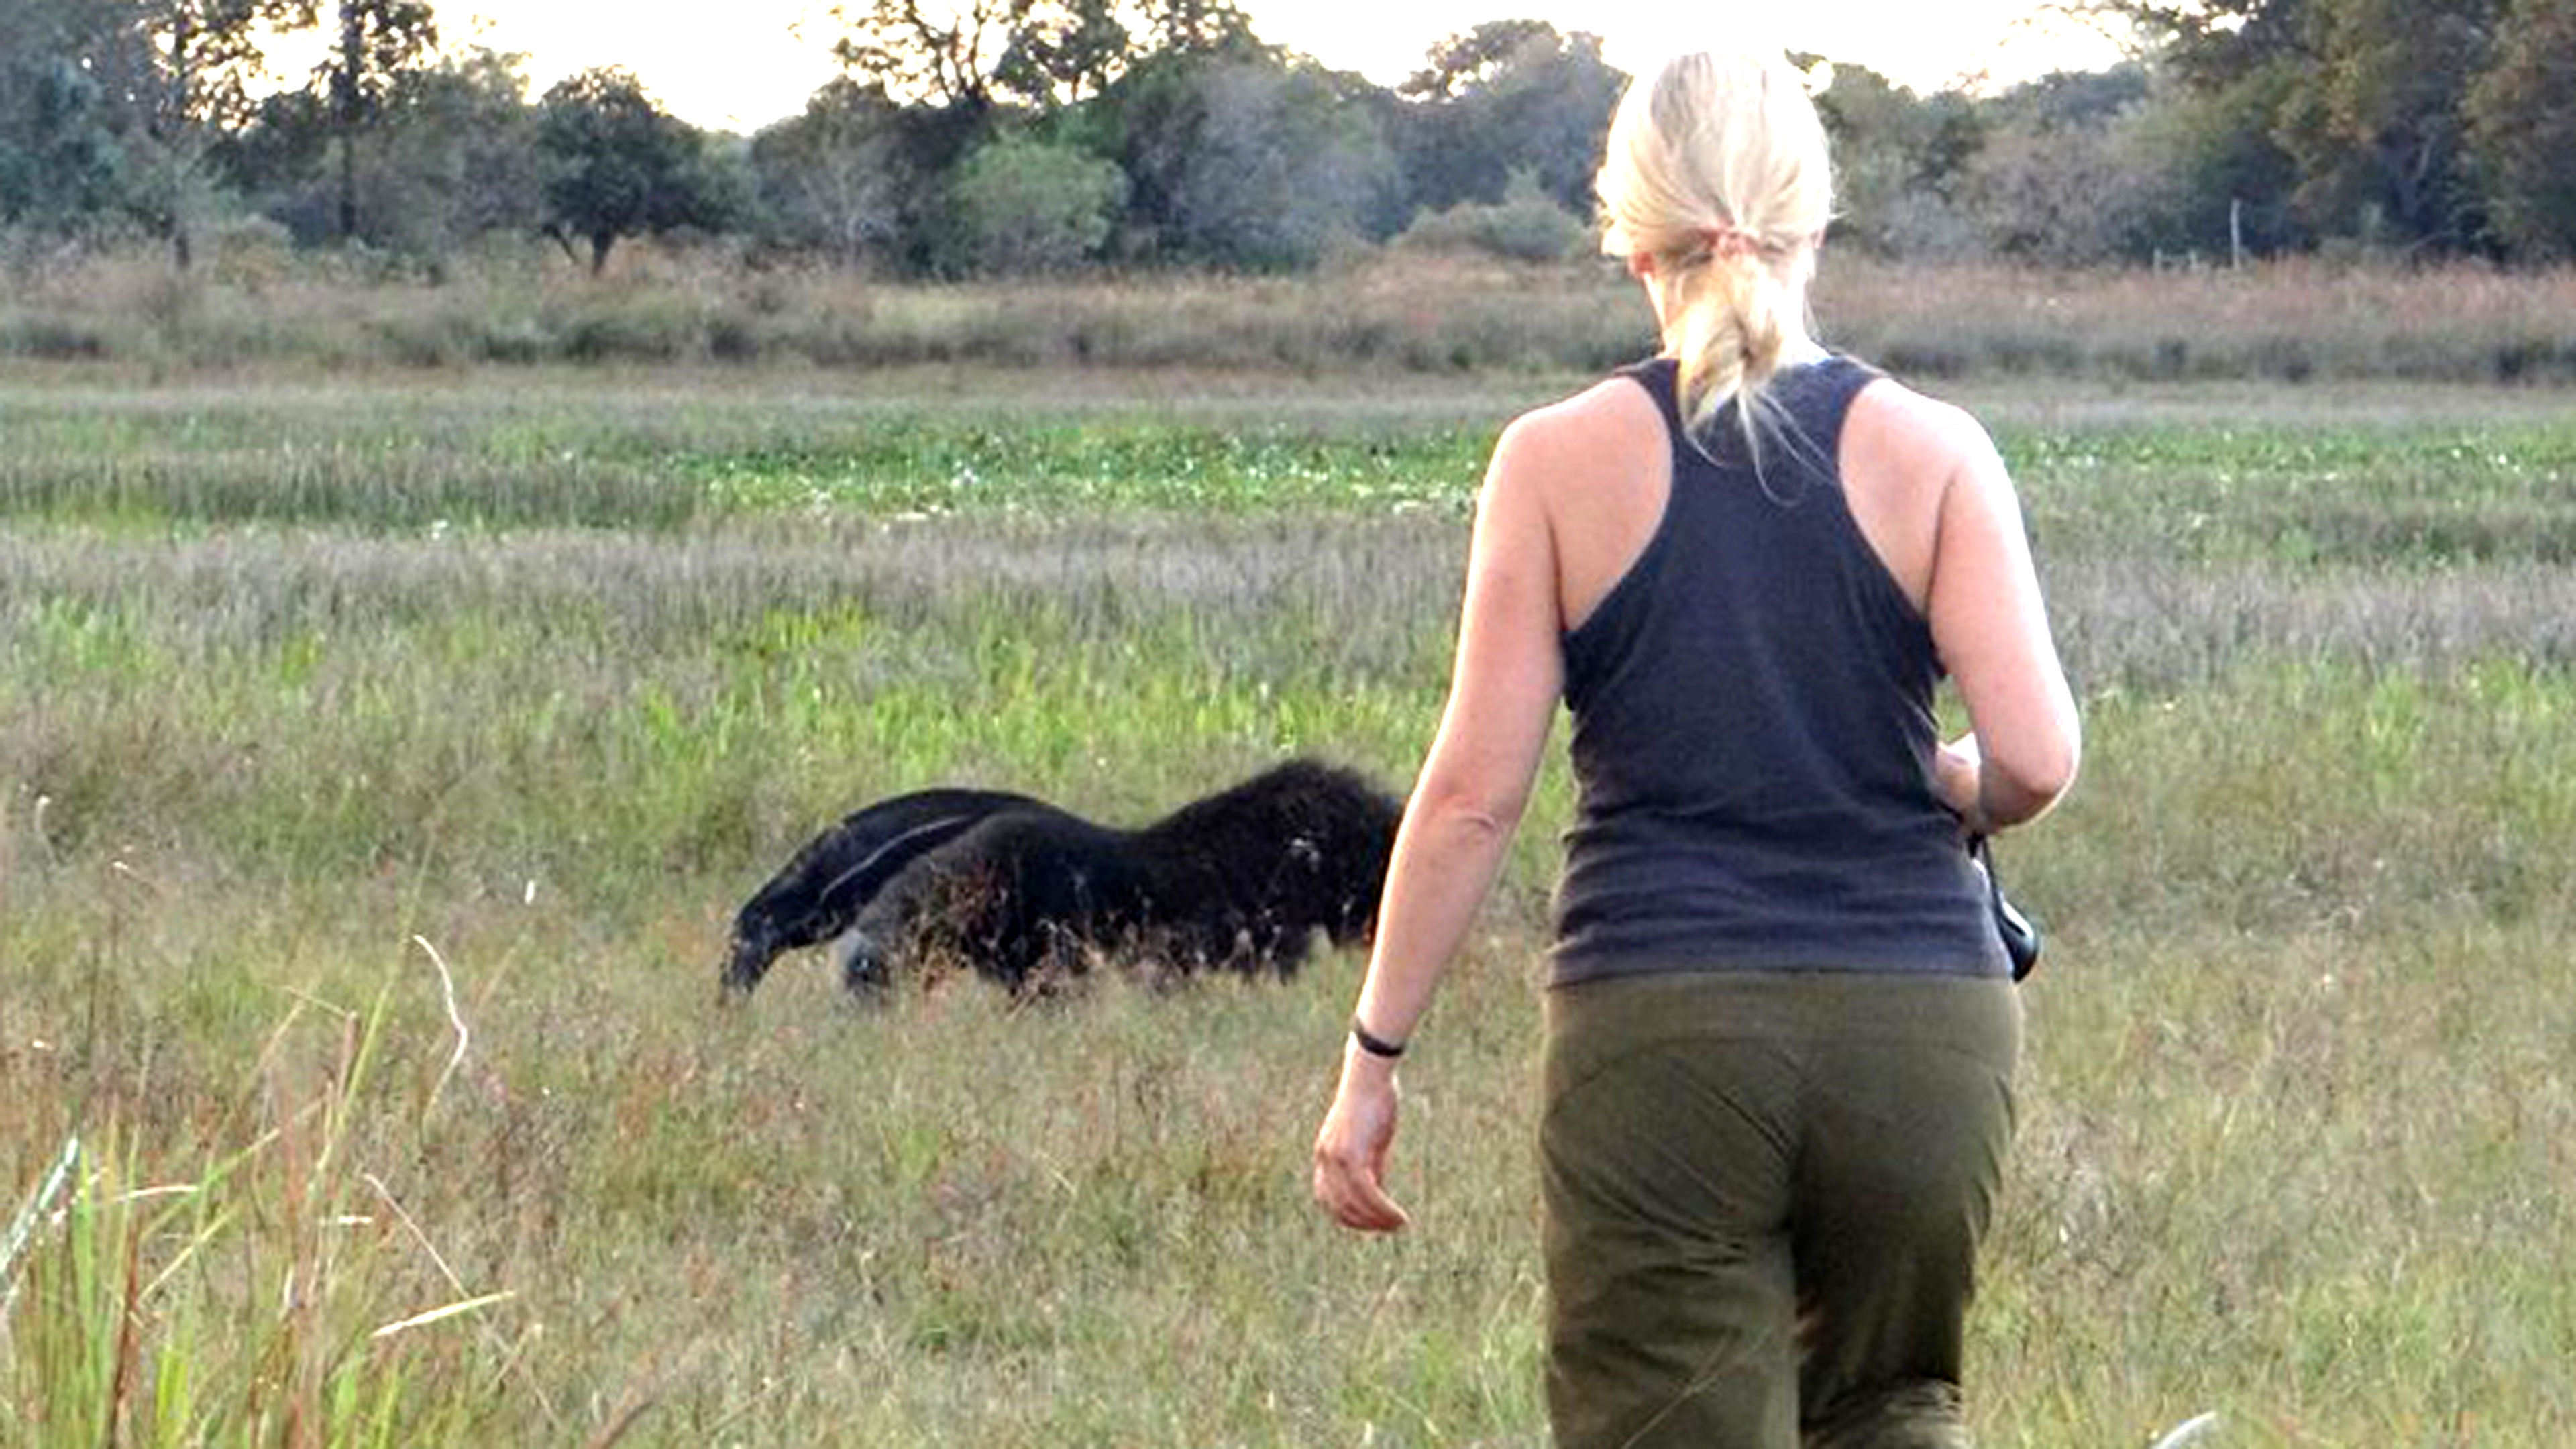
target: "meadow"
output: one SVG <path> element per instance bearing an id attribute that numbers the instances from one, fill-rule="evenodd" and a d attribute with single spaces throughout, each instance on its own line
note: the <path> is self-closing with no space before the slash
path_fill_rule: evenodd
<path id="1" fill-rule="evenodd" d="M 1395 1185 L 1419 1223 L 1392 1241 L 1343 1236 L 1306 1201 L 1306 1155 L 1361 962 L 1328 954 L 1298 979 L 1157 991 L 1108 975 L 1072 999 L 1019 1010 L 969 979 L 914 982 L 878 1011 L 844 1005 L 820 961 L 789 960 L 742 1009 L 718 1009 L 715 974 L 730 910 L 815 829 L 875 796 L 946 780 L 1008 785 L 1130 820 L 1301 751 L 1406 781 L 1437 716 L 1475 474 L 1501 416 L 1569 386 L 1562 374 L 735 366 L 195 366 L 107 355 L 0 372 L 0 1445 L 1542 1445 L 1531 1123 L 1537 947 L 1568 789 L 1552 763 L 1502 888 L 1413 1054 Z M 2207 1446 L 2560 1446 L 2576 1438 L 2576 1012 L 2564 987 L 2576 848 L 2576 411 L 2551 392 L 2404 383 L 2016 385 L 1988 369 L 1964 383 L 2013 462 L 2089 733 L 2085 777 L 2062 811 L 2000 849 L 2051 950 L 2032 984 L 2018 1143 L 1971 1338 L 1979 1442 L 2030 1449 L 2132 1445 L 2214 1409 Z"/>

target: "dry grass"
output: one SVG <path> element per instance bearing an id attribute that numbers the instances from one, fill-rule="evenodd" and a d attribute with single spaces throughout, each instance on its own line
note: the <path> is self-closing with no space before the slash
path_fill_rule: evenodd
<path id="1" fill-rule="evenodd" d="M 855 369 L 956 364 L 1035 369 L 1204 369 L 1291 373 L 1597 372 L 1651 349 L 1648 320 L 1623 273 L 1603 261 L 1536 267 L 1399 250 L 1352 253 L 1313 276 L 1257 279 L 1172 273 L 1068 282 L 898 286 L 831 269 L 749 269 L 706 257 L 634 247 L 603 283 L 536 247 L 488 252 L 422 272 L 262 250 L 217 259 L 186 279 L 149 257 L 85 258 L 28 271 L 0 307 L 0 357 L 137 363 L 192 371 L 258 362 L 330 368 L 709 363 Z M 2260 379 L 2301 383 L 2354 379 L 2562 384 L 2576 380 L 2576 273 L 2514 273 L 2471 264 L 2408 271 L 2291 260 L 2225 271 L 2061 273 L 1995 266 L 1899 267 L 1835 253 L 1819 285 L 1818 308 L 1835 343 L 1911 376 L 2157 380 Z"/>
<path id="2" fill-rule="evenodd" d="M 2433 269 L 2381 269 L 2301 261 L 2269 262 L 2244 271 L 2054 273 L 1993 266 L 1923 269 L 1836 263 L 1823 273 L 1817 305 L 1838 344 L 1904 373 L 1950 378 L 1991 375 L 2119 380 L 2264 380 L 2297 384 L 2355 379 L 2560 385 L 2576 379 L 2576 272 L 2513 273 L 2468 263 Z"/>

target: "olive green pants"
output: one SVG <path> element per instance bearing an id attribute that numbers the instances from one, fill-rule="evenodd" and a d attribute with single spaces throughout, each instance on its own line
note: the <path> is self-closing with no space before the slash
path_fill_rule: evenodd
<path id="1" fill-rule="evenodd" d="M 1699 972 L 1611 978 L 1549 991 L 1540 1149 L 1549 1294 L 1548 1397 L 1559 1449 L 1963 1449 L 1960 1380 L 1963 1321 L 2010 1138 L 2022 1012 L 2014 988 L 2002 980 L 1823 973 Z"/>

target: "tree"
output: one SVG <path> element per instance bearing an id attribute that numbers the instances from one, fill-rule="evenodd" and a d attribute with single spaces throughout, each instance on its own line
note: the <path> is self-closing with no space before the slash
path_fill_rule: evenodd
<path id="1" fill-rule="evenodd" d="M 1585 215 L 1592 210 L 1591 187 L 1613 110 L 1627 78 L 1603 59 L 1600 37 L 1581 32 L 1562 34 L 1549 24 L 1531 20 L 1504 20 L 1451 36 L 1428 50 L 1426 66 L 1397 89 L 1410 102 L 1396 123 L 1412 202 L 1438 211 L 1465 202 L 1499 203 L 1514 175 L 1531 176 L 1557 205 Z"/>
<path id="2" fill-rule="evenodd" d="M 1052 110 L 1098 95 L 1136 66 L 1158 56 L 1233 53 L 1258 47 L 1248 19 L 1233 0 L 868 0 L 868 4 L 837 3 L 827 13 L 846 33 L 833 47 L 840 61 L 853 75 L 882 85 L 892 94 L 937 106 L 984 111 L 1008 102 Z"/>
<path id="3" fill-rule="evenodd" d="M 1249 16 L 1232 0 L 1151 0 L 1143 6 L 1142 31 L 1150 40 L 1139 57 L 1233 54 L 1238 56 L 1265 49 L 1253 30 Z"/>
<path id="4" fill-rule="evenodd" d="M 522 56 L 477 48 L 404 74 L 386 93 L 369 128 L 369 155 L 359 169 L 361 240 L 411 255 L 437 256 L 487 233 L 529 233 L 539 228 L 543 201 L 535 135 L 538 116 L 528 102 Z"/>
<path id="5" fill-rule="evenodd" d="M 1123 163 L 1137 194 L 1133 212 L 1167 252 L 1222 265 L 1284 270 L 1313 264 L 1334 236 L 1392 231 L 1386 200 L 1399 192 L 1400 172 L 1368 99 L 1366 83 L 1307 64 L 1267 58 L 1175 57 L 1132 78 L 1136 85 L 1123 97 Z"/>
<path id="6" fill-rule="evenodd" d="M 1066 0 L 1052 7 L 1019 6 L 1024 15 L 1011 26 L 1007 43 L 994 69 L 996 84 L 1010 94 L 1049 107 L 1068 105 L 1100 92 L 1125 70 L 1134 53 L 1137 39 L 1121 16 L 1119 0 Z"/>
<path id="7" fill-rule="evenodd" d="M 252 113 L 251 83 L 263 73 L 257 32 L 310 25 L 313 0 L 10 0 L 0 8 L 0 119 L 9 121 L 13 142 L 0 146 L 0 186 L 43 187 L 35 206 L 57 227 L 81 228 L 129 217 L 170 242 L 175 263 L 183 269 L 192 261 L 194 227 L 211 187 L 205 161 L 213 144 Z"/>
<path id="8" fill-rule="evenodd" d="M 1494 84 L 1531 46 L 1554 50 L 1562 40 L 1551 24 L 1531 19 L 1509 19 L 1485 23 L 1437 42 L 1426 51 L 1426 65 L 1397 88 L 1407 98 L 1429 101 L 1456 100 L 1481 86 Z"/>
<path id="9" fill-rule="evenodd" d="M 99 86 L 74 64 L 49 58 L 6 83 L 9 90 L 24 90 L 0 106 L 0 126 L 6 126 L 6 140 L 0 140 L 0 224 L 68 235 L 121 207 L 126 185 L 124 156 L 112 132 L 102 122 Z"/>
<path id="10" fill-rule="evenodd" d="M 994 135 L 1002 102 L 997 70 L 1012 51 L 1015 31 L 1031 19 L 1032 0 L 871 0 L 864 9 L 836 4 L 828 14 L 848 31 L 833 47 L 851 82 L 903 102 L 886 133 L 893 159 L 895 249 L 907 266 L 920 271 L 953 271 L 962 261 L 947 181 L 965 158 Z M 1043 66 L 1024 45 L 1013 69 L 1016 83 L 1047 85 Z"/>
<path id="11" fill-rule="evenodd" d="M 833 47 L 836 58 L 852 74 L 877 82 L 891 93 L 919 98 L 937 107 L 988 110 L 996 102 L 994 69 L 1010 46 L 1015 22 L 1028 10 L 1027 0 L 927 0 L 872 0 L 864 9 L 836 3 L 827 14 L 847 32 Z"/>
<path id="12" fill-rule="evenodd" d="M 357 143 L 383 111 L 389 95 L 436 49 L 437 29 L 428 0 L 338 0 L 338 39 L 330 57 L 315 72 L 316 89 L 326 95 L 339 151 L 339 236 L 349 240 L 358 234 Z"/>
<path id="13" fill-rule="evenodd" d="M 2502 0 L 2313 0 L 2307 16 L 2318 66 L 2308 84 L 2296 89 L 2277 120 L 2276 132 L 2301 169 L 2298 203 L 2311 218 L 2331 230 L 2450 250 L 2463 249 L 2483 230 L 2466 172 L 2465 115 L 2469 86 L 2487 66 Z"/>
<path id="14" fill-rule="evenodd" d="M 2260 251 L 2310 246 L 2316 236 L 2298 203 L 2302 166 L 2280 140 L 2281 119 L 2296 97 L 2317 83 L 2321 60 L 2314 48 L 2313 0 L 2097 0 L 2084 9 L 2130 32 L 2132 53 L 2168 88 L 2145 128 L 2176 170 L 2179 188 L 2173 233 L 2182 245 L 2224 250 L 2239 236 Z"/>
<path id="15" fill-rule="evenodd" d="M 618 68 L 598 68 L 567 78 L 548 90 L 541 101 L 535 141 L 543 164 L 544 229 L 570 252 L 572 237 L 588 241 L 592 274 L 601 273 L 617 240 L 716 221 L 716 198 L 702 162 L 703 141 L 695 130 L 667 113 L 632 74 Z"/>
<path id="16" fill-rule="evenodd" d="M 224 186 L 258 211 L 284 226 L 298 245 L 319 245 L 337 236 L 336 197 L 329 166 L 332 129 L 326 101 L 308 89 L 277 91 L 263 98 L 248 123 L 220 134 L 210 147 L 207 161 Z"/>
<path id="17" fill-rule="evenodd" d="M 801 115 L 770 126 L 753 138 L 750 155 L 756 193 L 779 241 L 820 250 L 845 264 L 858 262 L 871 251 L 893 249 L 903 228 L 905 195 L 918 184 L 909 169 L 904 142 L 905 116 L 879 85 L 863 85 L 846 77 L 833 79 L 813 93 Z"/>
<path id="18" fill-rule="evenodd" d="M 357 200 L 355 241 L 412 257 L 435 257 L 488 232 L 535 232 L 541 220 L 539 155 L 521 56 L 476 47 L 400 73 L 380 100 L 354 167 L 342 168 L 337 125 L 328 95 L 309 88 L 266 97 L 254 121 L 219 144 L 212 156 L 230 185 L 303 245 L 353 238 L 342 230 L 344 192 L 354 190 Z"/>
<path id="19" fill-rule="evenodd" d="M 2095 0 L 2071 8 L 2130 31 L 2139 53 L 2152 55 L 2191 89 L 2207 91 L 2227 89 L 2264 71 L 2305 65 L 2315 58 L 2310 13 L 2317 0 Z"/>
<path id="20" fill-rule="evenodd" d="M 1883 255 L 1946 255 L 1970 245 L 1971 224 L 1961 213 L 1960 193 L 1970 162 L 1984 145 L 1983 121 L 1971 100 L 1951 91 L 1923 97 L 1862 66 L 1833 64 L 1830 83 L 1815 101 L 1831 141 L 1834 160 L 1838 242 Z M 1818 56 L 1795 57 L 1810 68 L 1823 62 Z"/>
<path id="21" fill-rule="evenodd" d="M 2490 60 L 2505 0 L 2102 0 L 2091 8 L 2131 23 L 2209 115 L 2207 137 L 2233 125 L 2237 141 L 2210 149 L 2229 155 L 2239 173 L 2289 175 L 2297 221 L 2315 230 L 2446 250 L 2470 247 L 2483 229 L 2466 159 L 2465 99 Z M 2260 135 L 2279 157 L 2263 157 L 2248 135 Z"/>
<path id="22" fill-rule="evenodd" d="M 2146 71 L 2133 63 L 2107 72 L 2059 73 L 2019 86 L 1988 103 L 1980 122 L 1983 144 L 1965 164 L 1956 193 L 1984 251 L 2060 266 L 2093 266 L 2143 256 L 2168 235 L 2163 223 L 2174 209 L 2175 168 L 2159 153 Z"/>
<path id="23" fill-rule="evenodd" d="M 1198 124 L 1201 79 L 1220 63 L 1279 64 L 1233 0 L 864 0 L 848 0 L 828 13 L 846 32 L 835 47 L 850 82 L 887 98 L 896 108 L 885 135 L 897 254 L 912 269 L 947 272 L 969 263 L 973 250 L 954 184 L 966 160 L 1007 130 L 1027 129 L 1053 145 L 1114 162 L 1129 174 L 1131 234 L 1172 238 L 1168 192 L 1185 159 L 1158 129 L 1166 122 Z"/>
<path id="24" fill-rule="evenodd" d="M 2300 176 L 2297 163 L 2275 138 L 2272 130 L 2298 80 L 2288 69 L 2274 69 L 2208 93 L 2160 83 L 2152 105 L 2140 119 L 2139 136 L 2147 161 L 2170 177 L 2172 187 L 2164 221 L 2150 232 L 2152 245 L 2171 251 L 2229 255 L 2238 244 L 2257 254 L 2300 250 L 2314 245 L 2317 233 L 2297 204 Z"/>
<path id="25" fill-rule="evenodd" d="M 2498 37 L 2495 64 L 2473 84 L 2468 100 L 2470 143 L 2477 160 L 2488 209 L 2496 234 L 2517 251 L 2536 258 L 2576 259 L 2576 169 L 2568 161 L 2576 152 L 2576 0 L 2517 0 Z"/>
<path id="26" fill-rule="evenodd" d="M 95 46 L 116 28 L 102 0 L 59 0 L 47 5 L 21 0 L 0 13 L 0 225 L 66 235 L 77 233 L 126 208 L 130 176 L 115 101 L 92 68 Z"/>

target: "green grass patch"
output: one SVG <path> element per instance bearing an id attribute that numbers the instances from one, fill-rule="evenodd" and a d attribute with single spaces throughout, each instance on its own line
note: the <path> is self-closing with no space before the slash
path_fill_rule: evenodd
<path id="1" fill-rule="evenodd" d="M 2080 430 L 2008 429 L 2001 440 L 2026 496 L 2033 531 L 2043 550 L 2112 551 L 2201 562 L 2275 561 L 2293 565 L 2346 564 L 2380 569 L 2519 560 L 2562 564 L 2576 557 L 2576 421 L 2564 419 L 2475 426 L 2123 425 Z"/>
<path id="2" fill-rule="evenodd" d="M 1279 430 L 1237 430 L 1130 420 L 1038 426 L 975 427 L 955 421 L 900 417 L 844 447 L 686 459 L 681 472 L 700 477 L 718 508 L 846 508 L 878 512 L 1141 509 L 1233 512 L 1264 509 L 1462 507 L 1470 497 L 1491 441 L 1490 428 L 1388 438 L 1340 437 Z"/>

